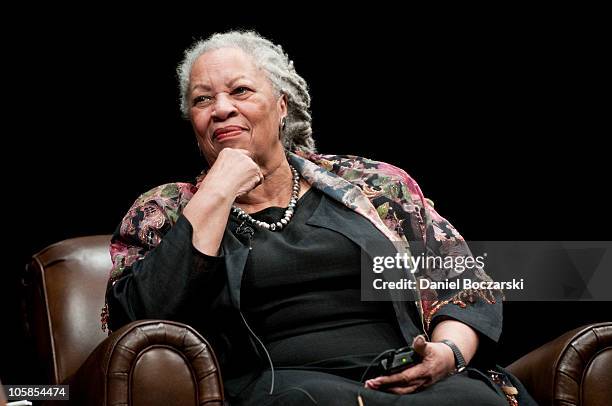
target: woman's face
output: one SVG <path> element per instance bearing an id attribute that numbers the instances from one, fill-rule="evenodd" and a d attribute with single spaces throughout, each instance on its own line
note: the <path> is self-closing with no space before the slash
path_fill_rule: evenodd
<path id="1" fill-rule="evenodd" d="M 278 96 L 264 72 L 257 68 L 252 58 L 241 50 L 233 48 L 224 48 L 204 53 L 194 63 L 190 77 L 190 118 L 201 149 L 209 164 L 213 164 L 221 150 L 226 147 L 246 149 L 254 153 L 257 161 L 263 164 L 279 154 L 283 157 L 283 148 L 279 138 L 279 125 L 287 110 L 285 97 Z"/>

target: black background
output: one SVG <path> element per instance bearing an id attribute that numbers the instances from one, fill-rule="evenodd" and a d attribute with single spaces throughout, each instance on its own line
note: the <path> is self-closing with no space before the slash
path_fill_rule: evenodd
<path id="1" fill-rule="evenodd" d="M 603 28 L 591 13 L 543 11 L 492 12 L 487 18 L 408 14 L 362 12 L 359 19 L 346 12 L 312 14 L 298 21 L 290 11 L 246 13 L 239 10 L 190 10 L 154 18 L 138 13 L 99 10 L 46 18 L 43 9 L 35 20 L 26 14 L 4 16 L 16 26 L 4 33 L 5 51 L 5 116 L 3 173 L 4 183 L 5 266 L 1 272 L 2 317 L 1 376 L 3 383 L 41 383 L 19 326 L 19 277 L 30 255 L 56 241 L 77 236 L 111 233 L 135 198 L 150 187 L 170 181 L 189 180 L 202 168 L 190 125 L 180 118 L 174 70 L 185 48 L 195 39 L 229 28 L 253 28 L 283 46 L 311 87 L 314 135 L 320 152 L 362 155 L 401 166 L 415 178 L 441 214 L 450 220 L 468 240 L 610 240 L 605 190 L 609 187 L 609 154 L 602 138 L 609 136 L 609 73 L 603 45 Z M 504 365 L 565 331 L 593 321 L 610 320 L 609 302 L 506 303 L 504 334 L 500 345 L 499 362 Z"/>

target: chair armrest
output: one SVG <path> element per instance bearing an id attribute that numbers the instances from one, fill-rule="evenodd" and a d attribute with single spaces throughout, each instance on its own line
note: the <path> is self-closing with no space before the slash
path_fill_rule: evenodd
<path id="1" fill-rule="evenodd" d="M 527 388 L 531 395 L 542 405 L 607 405 L 612 396 L 612 322 L 587 325 L 571 331 L 525 355 L 507 367 Z"/>
<path id="2" fill-rule="evenodd" d="M 220 406 L 224 404 L 224 391 L 219 367 L 213 351 L 205 339 L 191 327 L 178 322 L 154 320 L 141 320 L 129 324 L 113 333 L 98 346 L 74 375 L 68 379 L 71 404 L 103 405 L 130 404 L 162 405 L 179 404 L 211 405 Z"/>

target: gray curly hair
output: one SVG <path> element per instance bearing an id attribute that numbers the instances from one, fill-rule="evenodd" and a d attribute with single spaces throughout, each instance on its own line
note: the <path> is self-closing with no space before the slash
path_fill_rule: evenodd
<path id="1" fill-rule="evenodd" d="M 180 107 L 184 118 L 188 119 L 190 107 L 189 96 L 190 75 L 193 65 L 199 56 L 206 52 L 222 48 L 236 48 L 240 49 L 253 58 L 256 65 L 263 70 L 277 92 L 286 95 L 288 112 L 282 140 L 285 148 L 291 151 L 302 150 L 315 152 L 315 144 L 312 135 L 310 105 L 311 100 L 306 82 L 296 71 L 291 61 L 280 45 L 275 44 L 253 31 L 230 31 L 223 33 L 217 33 L 204 40 L 199 40 L 184 52 L 184 58 L 177 68 L 180 92 Z"/>

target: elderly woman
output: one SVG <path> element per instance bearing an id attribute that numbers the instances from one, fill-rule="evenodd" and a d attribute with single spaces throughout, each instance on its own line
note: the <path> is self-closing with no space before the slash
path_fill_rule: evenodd
<path id="1" fill-rule="evenodd" d="M 492 363 L 491 351 L 501 332 L 501 293 L 470 289 L 414 289 L 415 300 L 408 301 L 391 292 L 386 300 L 361 301 L 360 285 L 363 253 L 370 259 L 376 254 L 367 241 L 403 242 L 403 254 L 471 255 L 464 240 L 446 220 L 439 216 L 408 174 L 390 165 L 355 156 L 316 155 L 312 135 L 308 88 L 281 47 L 252 32 L 230 32 L 211 36 L 188 49 L 178 69 L 182 112 L 191 123 L 207 166 L 196 184 L 176 183 L 162 185 L 142 195 L 127 213 L 112 239 L 111 252 L 113 263 L 103 321 L 111 330 L 136 319 L 153 318 L 177 320 L 194 326 L 209 340 L 220 361 L 228 398 L 232 405 L 267 404 L 369 405 L 388 404 L 445 404 L 500 405 L 533 402 L 517 380 Z M 420 356 L 420 363 L 393 374 L 374 373 L 362 378 L 378 354 L 410 345 Z M 407 280 L 441 280 L 439 268 L 406 273 Z M 470 274 L 477 280 L 490 280 L 480 268 Z"/>

